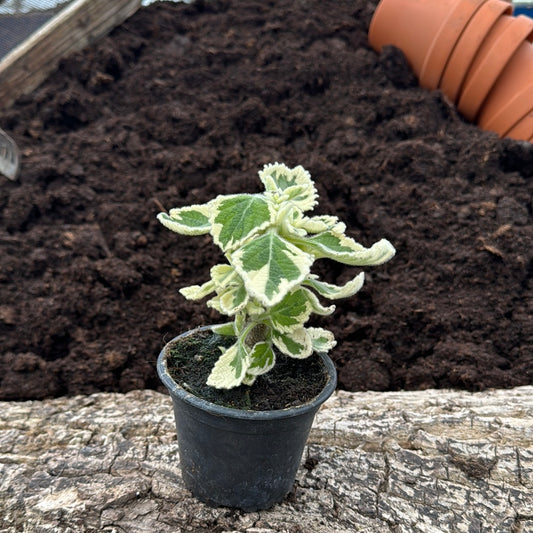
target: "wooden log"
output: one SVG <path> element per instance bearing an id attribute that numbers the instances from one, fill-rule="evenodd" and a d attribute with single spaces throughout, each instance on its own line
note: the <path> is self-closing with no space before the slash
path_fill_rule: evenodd
<path id="1" fill-rule="evenodd" d="M 81 49 L 94 42 L 134 13 L 141 6 L 141 0 L 75 0 L 8 54 L 0 63 L 0 108 L 7 108 L 21 95 L 30 93 L 56 68 L 60 59 L 73 52 Z"/>
<path id="2" fill-rule="evenodd" d="M 533 386 L 473 394 L 449 391 L 336 393 L 317 415 L 292 494 L 271 510 L 255 513 L 208 507 L 194 500 L 181 481 L 174 423 L 169 397 L 153 391 L 137 391 L 126 394 L 99 394 L 34 402 L 0 402 L 0 532 L 32 531 L 61 533 L 120 532 L 157 532 L 338 533 L 349 532 L 378 533 L 528 533 L 533 531 Z"/>

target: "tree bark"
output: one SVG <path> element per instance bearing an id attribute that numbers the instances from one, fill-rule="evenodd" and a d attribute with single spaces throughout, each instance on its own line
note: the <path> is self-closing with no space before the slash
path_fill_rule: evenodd
<path id="1" fill-rule="evenodd" d="M 474 394 L 448 391 L 337 393 L 328 401 L 317 416 L 293 490 L 283 502 L 267 512 L 249 513 L 223 508 L 210 508 L 196 501 L 182 485 L 170 397 L 151 391 L 137 391 L 126 394 L 99 394 L 26 403 L 0 402 L 0 531 L 7 533 L 23 532 L 86 533 L 99 532 L 158 533 L 177 532 L 320 533 L 365 532 L 426 533 L 458 532 L 473 533 L 525 533 L 533 531 L 533 386 Z"/>

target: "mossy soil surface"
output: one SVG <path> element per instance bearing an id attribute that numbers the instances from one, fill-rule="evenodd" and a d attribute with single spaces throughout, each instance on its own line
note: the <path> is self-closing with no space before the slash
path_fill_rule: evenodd
<path id="1" fill-rule="evenodd" d="M 349 234 L 366 246 L 385 236 L 396 246 L 397 256 L 385 265 L 367 270 L 366 285 L 357 297 L 337 302 L 336 314 L 313 322 L 334 332 L 339 344 L 332 353 L 339 372 L 339 387 L 349 390 L 389 390 L 446 387 L 480 390 L 490 387 L 504 388 L 533 383 L 533 226 L 532 222 L 533 144 L 503 140 L 464 121 L 442 94 L 421 89 L 400 52 L 391 48 L 378 55 L 367 44 L 367 29 L 377 2 L 364 0 L 210 0 L 189 4 L 155 4 L 141 10 L 97 44 L 66 59 L 41 87 L 0 114 L 0 126 L 15 138 L 23 154 L 20 181 L 0 180 L 0 399 L 35 399 L 60 395 L 161 387 L 155 369 L 156 356 L 167 340 L 193 327 L 225 321 L 203 303 L 186 302 L 177 289 L 207 280 L 210 266 L 223 258 L 207 237 L 181 237 L 163 228 L 154 217 L 163 209 L 206 201 L 219 194 L 261 190 L 257 172 L 265 163 L 279 161 L 309 169 L 322 198 L 316 213 L 337 215 L 348 225 Z M 356 274 L 358 269 L 318 262 L 317 274 L 341 284 Z"/>

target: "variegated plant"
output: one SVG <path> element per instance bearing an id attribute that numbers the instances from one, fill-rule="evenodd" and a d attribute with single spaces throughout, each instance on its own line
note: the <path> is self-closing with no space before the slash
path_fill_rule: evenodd
<path id="1" fill-rule="evenodd" d="M 348 297 L 360 290 L 364 281 L 364 272 L 360 273 L 342 287 L 321 280 L 310 270 L 315 259 L 326 258 L 348 265 L 364 266 L 381 264 L 393 257 L 395 250 L 388 240 L 382 239 L 369 248 L 364 247 L 345 235 L 345 225 L 334 216 L 305 216 L 304 212 L 312 210 L 317 203 L 317 192 L 309 173 L 300 166 L 291 169 L 283 164 L 274 163 L 266 166 L 258 173 L 266 191 L 262 193 L 219 196 L 206 204 L 176 208 L 158 215 L 159 221 L 169 229 L 184 235 L 211 234 L 214 241 L 223 251 L 228 262 L 211 267 L 211 279 L 202 285 L 183 288 L 179 291 L 188 299 L 198 300 L 215 293 L 206 304 L 234 320 L 212 328 L 219 334 L 235 336 L 236 341 L 229 349 L 222 349 L 222 354 L 214 366 L 206 383 L 217 388 L 232 388 L 241 384 L 252 384 L 256 377 L 269 371 L 275 364 L 275 348 L 285 355 L 296 358 L 307 358 L 313 351 L 326 352 L 336 344 L 332 333 L 322 328 L 304 327 L 311 314 L 328 315 L 334 311 L 334 305 L 324 307 L 316 295 L 332 299 Z"/>

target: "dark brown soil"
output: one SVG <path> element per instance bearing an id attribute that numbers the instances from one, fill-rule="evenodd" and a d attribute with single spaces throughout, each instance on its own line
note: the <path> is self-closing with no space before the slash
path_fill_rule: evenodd
<path id="1" fill-rule="evenodd" d="M 385 236 L 397 247 L 397 256 L 387 265 L 368 270 L 366 285 L 358 296 L 338 303 L 336 314 L 316 322 L 333 330 L 339 342 L 334 352 L 341 387 L 350 390 L 387 390 L 450 387 L 477 390 L 533 383 L 533 226 L 532 221 L 533 145 L 498 138 L 465 122 L 439 92 L 420 90 L 401 53 L 392 48 L 379 55 L 368 47 L 366 33 L 375 4 L 374 0 L 211 0 L 190 5 L 158 4 L 142 10 L 98 44 L 66 60 L 42 87 L 0 115 L 0 126 L 14 136 L 24 155 L 20 182 L 0 181 L 0 399 L 26 399 L 102 391 L 161 388 L 155 370 L 156 355 L 167 340 L 191 327 L 222 320 L 202 303 L 187 303 L 177 288 L 207 280 L 209 267 L 220 259 L 218 250 L 204 237 L 181 237 L 163 228 L 154 216 L 163 208 L 201 202 L 220 193 L 260 190 L 256 172 L 266 163 L 280 161 L 309 169 L 321 194 L 320 213 L 336 214 L 347 223 L 352 235 L 366 246 Z M 319 270 L 327 279 L 342 282 L 356 274 L 355 269 L 319 263 Z"/>

